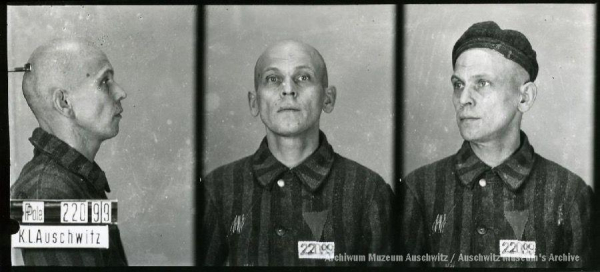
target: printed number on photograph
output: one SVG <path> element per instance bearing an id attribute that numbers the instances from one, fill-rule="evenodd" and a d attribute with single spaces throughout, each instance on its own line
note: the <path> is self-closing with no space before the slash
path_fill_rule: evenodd
<path id="1" fill-rule="evenodd" d="M 334 256 L 335 246 L 334 242 L 327 242 L 305 241 L 299 241 L 298 244 L 299 259 L 332 259 Z"/>

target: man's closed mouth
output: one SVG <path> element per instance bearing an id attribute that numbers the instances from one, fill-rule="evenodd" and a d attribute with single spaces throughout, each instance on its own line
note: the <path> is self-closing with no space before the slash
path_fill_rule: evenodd
<path id="1" fill-rule="evenodd" d="M 300 111 L 300 109 L 295 107 L 282 107 L 276 112 L 292 111 Z"/>

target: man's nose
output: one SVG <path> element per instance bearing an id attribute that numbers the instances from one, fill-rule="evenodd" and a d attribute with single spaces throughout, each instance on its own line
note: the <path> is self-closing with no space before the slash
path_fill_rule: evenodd
<path id="1" fill-rule="evenodd" d="M 464 106 L 465 105 L 469 104 L 473 105 L 472 93 L 474 90 L 469 86 L 465 86 L 461 92 L 460 91 L 459 103 Z"/>
<path id="2" fill-rule="evenodd" d="M 113 86 L 114 90 L 113 91 L 115 95 L 117 100 L 122 100 L 126 98 L 127 97 L 127 93 L 121 87 L 118 83 L 115 82 Z"/>
<path id="3" fill-rule="evenodd" d="M 296 88 L 295 90 L 294 82 L 289 78 L 287 79 L 285 79 L 282 84 L 282 90 L 281 95 L 284 96 L 289 96 L 296 97 L 297 93 Z"/>

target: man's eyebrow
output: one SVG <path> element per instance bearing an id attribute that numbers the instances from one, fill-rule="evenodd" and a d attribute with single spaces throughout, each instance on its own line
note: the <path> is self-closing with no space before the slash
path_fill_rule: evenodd
<path id="1" fill-rule="evenodd" d="M 462 79 L 461 79 L 457 76 L 456 75 L 452 75 L 451 77 L 451 81 L 457 81 L 455 80 L 462 81 Z"/>
<path id="2" fill-rule="evenodd" d="M 112 68 L 108 68 L 108 67 L 104 69 L 100 71 L 98 71 L 100 72 L 96 74 L 99 75 L 95 78 L 99 78 L 103 77 L 108 74 L 113 75 L 114 75 L 114 70 Z"/>
<path id="3" fill-rule="evenodd" d="M 470 78 L 477 78 L 488 77 L 492 77 L 492 75 L 485 73 L 479 73 L 481 74 L 476 74 L 471 76 Z"/>
<path id="4" fill-rule="evenodd" d="M 485 73 L 480 73 L 482 74 L 476 74 L 469 77 L 469 78 L 473 79 L 482 78 L 493 78 L 493 76 L 489 74 Z M 451 77 L 451 81 L 457 80 L 462 81 L 464 81 L 461 78 L 456 75 L 452 75 Z"/>
<path id="5" fill-rule="evenodd" d="M 265 73 L 270 71 L 279 72 L 279 69 L 275 67 L 270 67 L 266 68 L 265 70 L 263 70 L 262 74 L 264 75 Z"/>
<path id="6" fill-rule="evenodd" d="M 312 67 L 307 65 L 301 65 L 294 68 L 295 71 L 302 70 L 308 70 L 314 73 L 315 71 L 316 70 Z M 260 73 L 260 75 L 261 77 L 268 72 L 273 71 L 279 73 L 280 73 L 280 70 L 278 68 L 274 67 L 269 67 L 265 69 Z"/>
<path id="7" fill-rule="evenodd" d="M 305 65 L 300 65 L 302 66 L 298 66 L 297 65 L 296 70 L 309 70 L 313 71 L 316 70 L 312 67 Z"/>

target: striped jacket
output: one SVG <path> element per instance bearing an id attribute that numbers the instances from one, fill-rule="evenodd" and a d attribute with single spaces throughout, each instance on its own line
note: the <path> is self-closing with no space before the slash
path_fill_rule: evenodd
<path id="1" fill-rule="evenodd" d="M 11 199 L 108 199 L 105 192 L 111 192 L 104 173 L 95 162 L 90 162 L 87 158 L 64 142 L 40 128 L 36 128 L 29 140 L 34 146 L 34 158 L 25 165 L 19 177 L 11 189 Z M 119 231 L 116 225 L 109 225 L 109 249 L 22 249 L 24 265 L 61 266 L 109 266 L 127 265 Z"/>
<path id="2" fill-rule="evenodd" d="M 402 200 L 401 231 L 401 247 L 405 255 L 420 256 L 425 262 L 413 258 L 406 264 L 445 267 L 585 267 L 590 265 L 591 243 L 591 210 L 593 191 L 577 175 L 535 153 L 525 134 L 521 131 L 521 145 L 517 151 L 499 166 L 492 168 L 484 164 L 474 153 L 466 140 L 457 154 L 420 168 L 409 174 L 399 188 Z M 503 258 L 511 256 L 519 259 Z M 434 254 L 439 258 L 433 260 Z M 524 243 L 515 240 L 531 242 Z"/>
<path id="3" fill-rule="evenodd" d="M 219 168 L 210 173 L 202 183 L 204 187 L 204 217 L 201 224 L 201 258 L 205 265 L 306 266 L 365 265 L 379 265 L 383 263 L 369 262 L 369 254 L 387 254 L 391 253 L 390 223 L 393 194 L 390 187 L 374 172 L 334 152 L 321 131 L 319 148 L 298 166 L 289 169 L 277 160 L 268 149 L 266 137 L 255 154 Z M 334 242 L 334 255 L 341 258 L 331 260 L 299 258 L 299 241 Z M 364 262 L 355 262 L 360 256 L 364 256 Z"/>

